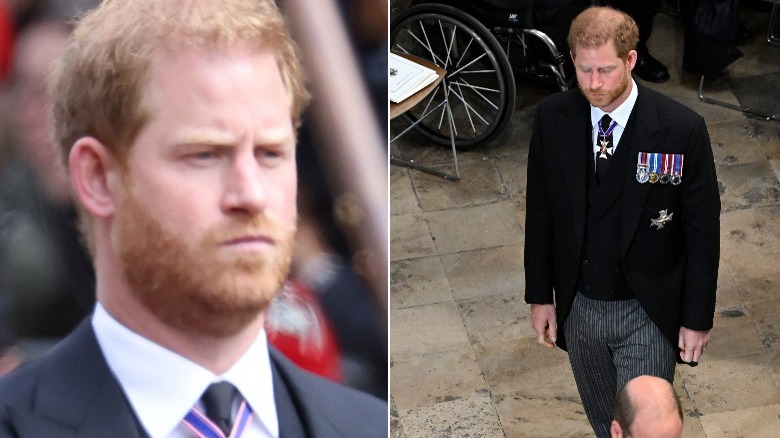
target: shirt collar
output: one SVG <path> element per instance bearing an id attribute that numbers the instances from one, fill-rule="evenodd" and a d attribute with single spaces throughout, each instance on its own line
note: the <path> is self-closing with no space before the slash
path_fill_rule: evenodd
<path id="1" fill-rule="evenodd" d="M 606 113 L 601 109 L 592 105 L 590 106 L 591 110 L 591 118 L 592 126 L 595 126 L 605 114 L 609 114 L 611 118 L 615 121 L 622 127 L 626 127 L 629 117 L 638 97 L 638 92 L 637 85 L 632 77 L 631 82 L 632 87 L 629 95 L 626 100 L 610 113 Z"/>
<path id="2" fill-rule="evenodd" d="M 118 380 L 141 423 L 151 436 L 168 436 L 178 427 L 186 414 L 198 401 L 209 384 L 224 380 L 236 386 L 249 405 L 253 408 L 254 414 L 271 436 L 278 436 L 279 429 L 273 392 L 273 383 L 270 360 L 265 332 L 261 331 L 249 349 L 234 366 L 221 376 L 216 375 L 209 370 L 133 332 L 113 318 L 99 302 L 91 319 L 98 342 L 111 370 Z"/>

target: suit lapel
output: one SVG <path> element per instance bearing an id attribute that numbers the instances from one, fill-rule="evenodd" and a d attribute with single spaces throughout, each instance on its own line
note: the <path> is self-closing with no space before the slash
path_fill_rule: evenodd
<path id="1" fill-rule="evenodd" d="M 338 430 L 334 424 L 323 411 L 320 403 L 329 403 L 321 398 L 322 394 L 317 394 L 315 388 L 306 386 L 300 375 L 305 373 L 297 368 L 276 349 L 272 347 L 269 350 L 273 368 L 275 385 L 283 385 L 298 414 L 298 418 L 304 430 L 308 431 L 308 436 L 316 436 L 320 438 L 333 438 L 345 436 L 345 432 Z M 280 438 L 287 438 L 300 435 L 285 434 L 286 430 L 290 430 L 289 426 L 284 423 L 285 418 L 290 418 L 290 413 L 279 412 Z M 276 401 L 280 401 L 277 394 Z"/>
<path id="2" fill-rule="evenodd" d="M 10 411 L 10 418 L 20 436 L 46 436 L 92 438 L 106 437 L 119 438 L 141 438 L 140 427 L 118 383 L 111 373 L 99 347 L 93 331 L 90 318 L 86 318 L 79 327 L 51 352 L 45 363 L 41 365 L 34 404 L 30 410 L 14 408 Z"/>
<path id="3" fill-rule="evenodd" d="M 639 152 L 656 152 L 660 150 L 660 136 L 661 128 L 655 103 L 650 94 L 646 92 L 642 93 L 643 88 L 638 86 L 638 95 L 636 104 L 629 119 L 627 130 L 631 141 L 629 158 L 636 160 Z M 631 202 L 624 202 L 621 229 L 621 257 L 626 254 L 638 226 L 651 185 L 648 183 L 642 184 L 636 181 L 636 167 L 629 161 L 624 178 L 625 198 Z"/>

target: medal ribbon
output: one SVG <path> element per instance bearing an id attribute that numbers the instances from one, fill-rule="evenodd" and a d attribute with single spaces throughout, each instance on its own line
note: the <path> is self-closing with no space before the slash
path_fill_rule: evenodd
<path id="1" fill-rule="evenodd" d="M 660 162 L 660 154 L 658 153 L 652 153 L 651 156 L 651 165 L 650 172 L 653 173 L 659 173 Z"/>
<path id="2" fill-rule="evenodd" d="M 617 125 L 617 122 L 614 120 L 612 120 L 606 132 L 604 132 L 601 126 L 601 123 L 597 123 L 599 135 L 606 137 L 610 136 Z"/>
<path id="3" fill-rule="evenodd" d="M 684 155 L 682 154 L 675 154 L 674 170 L 674 174 L 682 176 L 682 171 Z"/>

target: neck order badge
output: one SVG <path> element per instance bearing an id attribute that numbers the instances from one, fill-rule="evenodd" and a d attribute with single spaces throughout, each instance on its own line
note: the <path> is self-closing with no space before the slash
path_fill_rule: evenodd
<path id="1" fill-rule="evenodd" d="M 598 125 L 599 137 L 600 135 L 599 143 L 600 147 L 599 158 L 603 159 L 607 159 L 607 154 L 612 155 L 614 150 L 614 146 L 611 146 L 612 140 L 612 133 L 617 125 L 617 122 L 611 119 L 609 115 L 605 114 L 601 119 Z"/>

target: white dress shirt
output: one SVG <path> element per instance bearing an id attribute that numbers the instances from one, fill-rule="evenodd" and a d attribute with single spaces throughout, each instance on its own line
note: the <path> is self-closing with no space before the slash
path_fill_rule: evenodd
<path id="1" fill-rule="evenodd" d="M 594 154 L 594 166 L 601 148 L 598 142 L 599 125 L 600 121 L 604 114 L 608 114 L 617 124 L 612 132 L 614 149 L 613 154 L 616 150 L 628 121 L 629 117 L 636 102 L 638 94 L 637 86 L 634 80 L 630 79 L 632 87 L 628 98 L 612 112 L 608 113 L 597 107 L 591 105 L 592 138 L 592 142 Z"/>
<path id="2" fill-rule="evenodd" d="M 231 369 L 222 375 L 217 375 L 197 364 L 133 332 L 113 318 L 99 302 L 93 315 L 92 322 L 98 342 L 112 372 L 119 382 L 141 424 L 152 438 L 177 438 L 192 437 L 192 433 L 181 422 L 192 407 L 198 405 L 201 395 L 210 384 L 219 381 L 228 381 L 234 385 L 254 411 L 252 421 L 242 436 L 251 437 L 279 438 L 279 426 L 274 397 L 272 372 L 265 331 L 261 332 L 250 348 Z M 234 405 L 234 416 L 240 402 L 236 401 Z"/>

